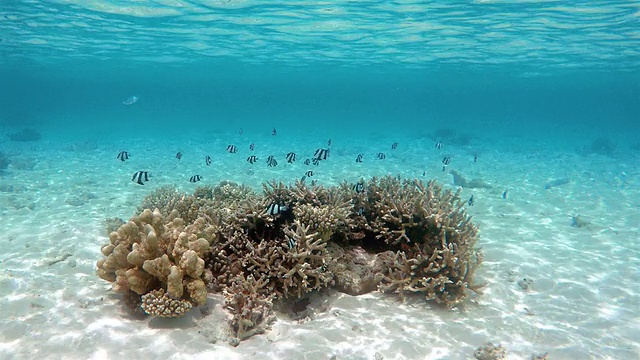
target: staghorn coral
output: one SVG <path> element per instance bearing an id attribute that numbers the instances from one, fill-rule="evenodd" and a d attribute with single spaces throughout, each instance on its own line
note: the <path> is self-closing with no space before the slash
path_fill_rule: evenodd
<path id="1" fill-rule="evenodd" d="M 226 306 L 233 314 L 230 324 L 232 329 L 239 340 L 243 340 L 256 334 L 262 333 L 266 330 L 265 326 L 269 324 L 275 320 L 272 310 L 273 305 L 272 303 L 273 297 L 265 287 L 268 283 L 268 279 L 263 278 L 256 281 L 253 275 L 245 276 L 240 273 L 224 291 L 225 301 Z"/>
<path id="2" fill-rule="evenodd" d="M 384 292 L 396 292 L 402 297 L 405 291 L 425 293 L 426 299 L 452 306 L 457 304 L 465 298 L 467 289 L 478 292 L 482 285 L 473 284 L 473 276 L 478 266 L 482 261 L 482 254 L 474 248 L 477 236 L 477 229 L 471 222 L 471 218 L 465 212 L 459 196 L 459 189 L 456 193 L 446 190 L 432 181 L 425 187 L 423 183 L 416 181 L 401 181 L 395 177 L 381 180 L 376 190 L 379 195 L 374 207 L 380 213 L 374 218 L 372 227 L 379 233 L 376 237 L 383 240 L 389 245 L 398 247 L 394 263 L 383 276 L 379 289 Z M 385 186 L 393 191 L 380 191 L 380 185 Z"/>
<path id="3" fill-rule="evenodd" d="M 416 180 L 402 180 L 397 176 L 359 180 L 357 187 L 344 181 L 340 186 L 327 188 L 298 181 L 291 185 L 273 182 L 263 184 L 263 195 L 258 195 L 247 187 L 229 182 L 197 188 L 193 195 L 182 194 L 168 187 L 142 202 L 156 208 L 144 210 L 109 235 L 110 243 L 101 248 L 105 258 L 98 261 L 98 276 L 113 283 L 113 289 L 132 299 L 141 298 L 143 309 L 150 314 L 165 314 L 167 306 L 160 311 L 150 306 L 169 299 L 194 306 L 206 303 L 207 291 L 224 292 L 228 310 L 232 313 L 231 326 L 238 341 L 264 331 L 273 318 L 272 307 L 274 301 L 293 303 L 312 291 L 320 291 L 331 286 L 352 294 L 361 294 L 375 290 L 398 293 L 401 298 L 408 292 L 424 293 L 425 299 L 452 306 L 461 302 L 469 290 L 478 291 L 479 286 L 473 283 L 473 276 L 483 257 L 475 248 L 477 230 L 466 213 L 459 195 L 430 182 L 426 185 Z M 275 214 L 267 210 L 271 204 L 285 205 L 285 210 Z M 184 313 L 169 311 L 170 316 L 178 316 Z"/>

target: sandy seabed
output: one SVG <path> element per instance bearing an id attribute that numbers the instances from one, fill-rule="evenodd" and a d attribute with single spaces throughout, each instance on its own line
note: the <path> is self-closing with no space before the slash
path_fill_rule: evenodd
<path id="1" fill-rule="evenodd" d="M 122 163 L 114 159 L 120 148 L 100 143 L 96 149 L 42 142 L 38 146 L 6 143 L 3 150 L 14 160 L 0 178 L 0 359 L 54 358 L 75 359 L 163 358 L 218 359 L 473 359 L 475 350 L 488 341 L 504 345 L 508 359 L 530 359 L 532 355 L 548 353 L 549 359 L 640 359 L 640 165 L 637 156 L 627 154 L 615 160 L 600 155 L 581 156 L 574 153 L 513 151 L 505 154 L 487 147 L 475 164 L 469 150 L 452 148 L 456 162 L 450 166 L 471 178 L 480 178 L 494 186 L 489 189 L 463 189 L 463 197 L 474 195 L 475 205 L 467 209 L 480 229 L 479 244 L 486 258 L 476 276 L 487 283 L 482 296 L 471 296 L 465 305 L 450 311 L 415 297 L 401 303 L 395 296 L 375 293 L 357 297 L 336 293 L 315 297 L 310 318 L 297 321 L 281 314 L 268 333 L 255 336 L 234 347 L 225 342 L 223 325 L 227 318 L 221 295 L 211 294 L 207 306 L 195 309 L 182 319 L 141 319 L 127 313 L 109 284 L 95 276 L 95 263 L 101 257 L 100 246 L 108 241 L 104 224 L 105 218 L 129 218 L 144 195 L 160 185 L 176 184 L 186 192 L 195 187 L 184 179 L 200 171 L 205 185 L 225 179 L 256 185 L 271 178 L 295 180 L 308 169 L 300 164 L 250 168 L 240 153 L 236 158 L 219 150 L 212 167 L 203 167 L 205 144 L 192 144 L 181 163 L 176 163 L 171 150 L 161 155 L 152 181 L 143 187 L 130 182 L 132 173 L 145 167 L 151 158 L 160 156 L 138 141 L 130 162 Z M 451 176 L 441 170 L 439 155 L 424 156 L 433 150 L 429 142 L 424 153 L 400 149 L 383 160 L 354 165 L 352 155 L 368 148 L 355 142 L 349 148 L 334 150 L 331 160 L 314 170 L 318 181 L 331 186 L 342 180 L 390 173 L 410 177 L 434 178 L 452 188 Z M 547 181 L 568 177 L 570 183 L 544 190 Z M 574 215 L 585 221 L 582 227 L 572 226 Z"/>

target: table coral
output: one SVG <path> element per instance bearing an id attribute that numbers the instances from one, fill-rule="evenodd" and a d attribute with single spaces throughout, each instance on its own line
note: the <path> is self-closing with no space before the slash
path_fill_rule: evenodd
<path id="1" fill-rule="evenodd" d="M 122 293 L 130 305 L 138 298 L 145 313 L 157 316 L 180 316 L 191 307 L 205 304 L 208 291 L 224 292 L 227 307 L 232 314 L 230 325 L 236 339 L 241 340 L 265 330 L 273 319 L 272 308 L 274 301 L 302 299 L 308 292 L 334 287 L 355 294 L 361 294 L 377 289 L 402 295 L 408 292 L 422 292 L 426 299 L 453 306 L 463 301 L 468 290 L 479 291 L 479 286 L 473 282 L 474 273 L 483 258 L 475 248 L 477 230 L 466 213 L 458 192 L 454 193 L 432 182 L 425 184 L 417 180 L 402 180 L 396 176 L 359 181 L 360 187 L 345 182 L 330 188 L 298 181 L 291 185 L 274 182 L 264 183 L 262 195 L 255 193 L 247 187 L 229 182 L 197 188 L 193 194 L 183 194 L 172 188 L 162 188 L 144 198 L 142 211 L 109 235 L 110 242 L 102 248 L 103 259 L 98 261 L 97 275 L 113 284 L 114 291 Z M 275 203 L 284 210 L 275 213 L 268 210 Z M 365 281 L 354 281 L 358 274 L 366 274 Z"/>

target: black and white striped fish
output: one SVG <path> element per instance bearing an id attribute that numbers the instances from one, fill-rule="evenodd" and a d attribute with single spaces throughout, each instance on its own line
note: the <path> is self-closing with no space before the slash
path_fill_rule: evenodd
<path id="1" fill-rule="evenodd" d="M 393 150 L 397 149 L 397 146 L 400 145 L 396 142 L 394 142 L 391 147 L 392 151 Z"/>
<path id="2" fill-rule="evenodd" d="M 359 182 L 353 185 L 353 190 L 357 193 L 363 193 L 365 187 L 363 182 Z"/>
<path id="3" fill-rule="evenodd" d="M 326 159 L 329 154 L 329 150 L 328 149 L 318 148 L 314 153 L 314 159 L 321 160 L 326 160 Z"/>
<path id="4" fill-rule="evenodd" d="M 289 238 L 288 243 L 288 247 L 289 249 L 293 249 L 296 245 L 296 243 L 294 239 L 293 238 Z"/>
<path id="5" fill-rule="evenodd" d="M 117 156 L 117 159 L 123 162 L 129 159 L 129 155 L 127 151 L 120 151 Z"/>
<path id="6" fill-rule="evenodd" d="M 236 153 L 237 151 L 237 147 L 234 145 L 228 145 L 226 149 L 229 153 Z"/>
<path id="7" fill-rule="evenodd" d="M 274 216 L 285 212 L 289 210 L 287 206 L 275 203 L 273 203 L 268 206 L 266 210 L 269 215 Z"/>
<path id="8" fill-rule="evenodd" d="M 310 159 L 306 159 L 304 162 L 305 165 L 310 165 L 311 161 Z"/>
<path id="9" fill-rule="evenodd" d="M 257 160 L 257 157 L 254 155 L 252 155 L 248 157 L 246 161 L 250 163 L 250 164 L 254 164 Z"/>
<path id="10" fill-rule="evenodd" d="M 313 165 L 318 166 L 320 162 L 320 159 L 314 158 L 312 161 Z"/>
<path id="11" fill-rule="evenodd" d="M 254 151 L 255 149 L 255 144 L 253 143 L 252 142 L 249 146 L 250 151 Z"/>
<path id="12" fill-rule="evenodd" d="M 296 161 L 297 156 L 294 152 L 290 152 L 286 155 L 286 159 L 288 163 L 292 163 Z"/>
<path id="13" fill-rule="evenodd" d="M 305 171 L 305 176 L 307 177 L 311 177 L 313 176 L 313 172 L 314 171 L 310 170 L 306 172 Z"/>
<path id="14" fill-rule="evenodd" d="M 194 175 L 190 177 L 189 181 L 192 183 L 194 183 L 200 181 L 202 179 L 201 175 Z"/>
<path id="15" fill-rule="evenodd" d="M 210 166 L 212 162 L 212 160 L 210 156 L 208 154 L 205 158 L 205 164 L 208 166 Z"/>
<path id="16" fill-rule="evenodd" d="M 320 272 L 326 272 L 328 268 L 328 264 L 323 260 L 323 263 L 320 268 Z"/>
<path id="17" fill-rule="evenodd" d="M 182 156 L 182 153 L 181 152 L 177 152 L 175 156 L 175 157 L 177 160 L 181 160 Z"/>
<path id="18" fill-rule="evenodd" d="M 475 202 L 474 197 L 472 194 L 468 201 L 468 205 L 470 206 L 474 206 Z"/>
<path id="19" fill-rule="evenodd" d="M 383 153 L 381 152 L 377 154 L 377 158 L 381 160 L 384 159 L 386 159 L 386 155 Z"/>
<path id="20" fill-rule="evenodd" d="M 276 136 L 277 134 L 276 128 L 274 127 L 273 126 L 272 132 L 272 136 Z"/>
<path id="21" fill-rule="evenodd" d="M 363 154 L 358 154 L 355 161 L 358 163 L 362 163 L 363 161 Z"/>
<path id="22" fill-rule="evenodd" d="M 149 181 L 150 173 L 147 171 L 138 171 L 133 174 L 132 181 L 133 181 L 140 185 L 144 185 L 144 183 Z"/>
<path id="23" fill-rule="evenodd" d="M 435 144 L 435 148 L 437 149 L 441 149 L 443 148 L 443 144 L 442 142 L 438 142 Z"/>
<path id="24" fill-rule="evenodd" d="M 442 160 L 443 165 L 442 170 L 444 173 L 446 169 L 446 167 L 450 164 L 451 158 L 450 160 L 450 156 L 445 156 Z"/>
<path id="25" fill-rule="evenodd" d="M 277 166 L 278 162 L 277 161 L 274 157 L 275 156 L 271 155 L 267 158 L 267 161 L 266 161 L 269 167 L 273 167 Z"/>
<path id="26" fill-rule="evenodd" d="M 327 146 L 330 147 L 331 147 L 332 143 L 332 141 L 330 138 L 327 143 Z"/>

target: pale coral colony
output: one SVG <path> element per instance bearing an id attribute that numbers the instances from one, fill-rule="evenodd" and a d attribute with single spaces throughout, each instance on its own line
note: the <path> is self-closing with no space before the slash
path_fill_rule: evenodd
<path id="1" fill-rule="evenodd" d="M 272 309 L 274 302 L 298 299 L 310 292 L 332 288 L 355 295 L 377 290 L 402 296 L 408 293 L 422 293 L 426 299 L 449 306 L 455 306 L 464 300 L 470 290 L 478 293 L 481 286 L 473 282 L 474 272 L 483 259 L 476 247 L 477 229 L 466 212 L 458 193 L 444 189 L 434 181 L 428 182 L 388 177 L 370 179 L 365 186 L 354 186 L 345 182 L 339 186 L 325 187 L 299 181 L 292 185 L 273 182 L 265 183 L 261 195 L 244 185 L 227 182 L 198 188 L 190 196 L 170 187 L 159 188 L 144 199 L 137 214 L 127 222 L 110 226 L 109 242 L 100 249 L 104 257 L 97 262 L 97 274 L 109 282 L 130 308 L 158 317 L 180 317 L 195 306 L 205 305 L 208 292 L 222 292 L 230 315 L 230 328 L 236 338 L 242 340 L 264 331 L 274 319 Z M 274 213 L 272 204 L 282 205 L 282 211 Z M 370 260 L 363 264 L 362 255 Z"/>

